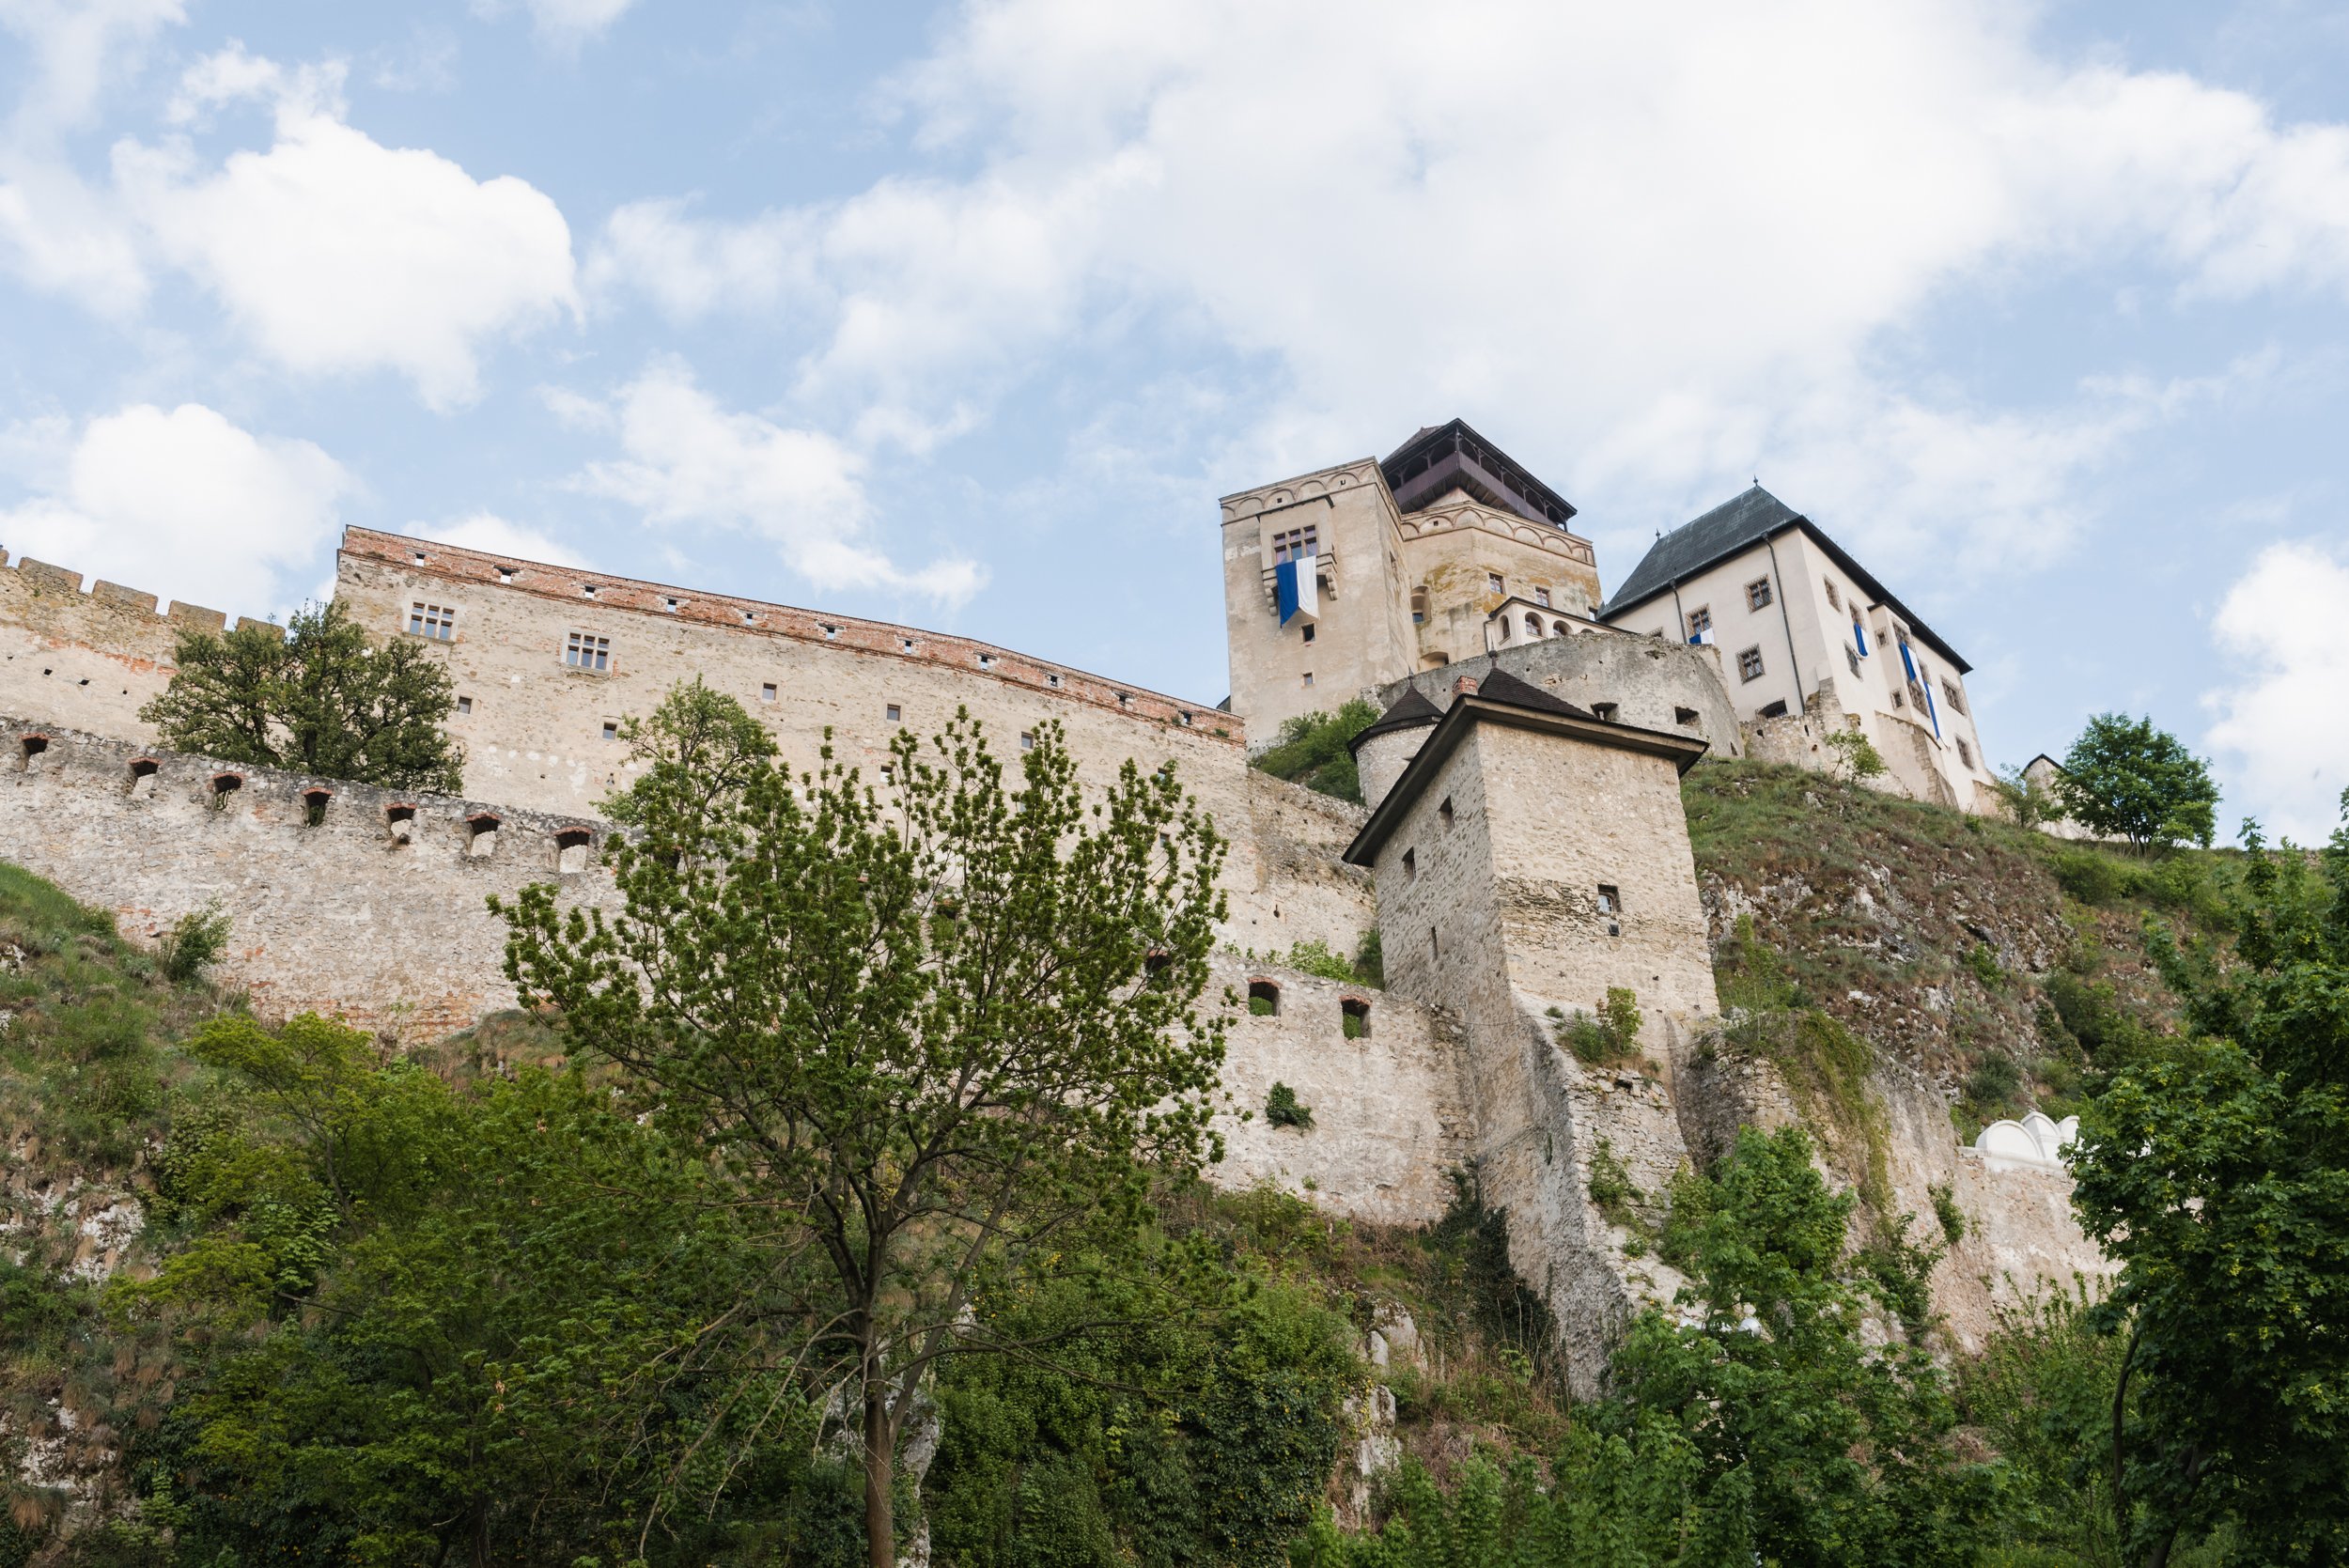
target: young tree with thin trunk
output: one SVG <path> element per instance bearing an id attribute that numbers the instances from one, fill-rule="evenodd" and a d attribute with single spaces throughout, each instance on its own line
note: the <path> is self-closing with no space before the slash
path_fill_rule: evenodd
<path id="1" fill-rule="evenodd" d="M 1041 727 L 1014 785 L 964 712 L 926 746 L 901 731 L 879 793 L 832 757 L 798 777 L 748 746 L 727 748 L 738 782 L 712 792 L 679 746 L 653 744 L 630 813 L 634 834 L 611 849 L 622 911 L 557 910 L 552 887 L 527 889 L 511 906 L 507 969 L 529 1005 L 553 1005 L 569 1038 L 658 1091 L 665 1117 L 701 1141 L 746 1202 L 767 1206 L 780 1245 L 811 1243 L 823 1259 L 828 1300 L 812 1304 L 843 1405 L 858 1412 L 869 1562 L 894 1564 L 898 1440 L 925 1373 L 950 1354 L 1049 1355 L 1049 1346 L 991 1341 L 972 1307 L 980 1290 L 1013 1290 L 1146 1221 L 1150 1179 L 1221 1152 L 1207 1121 L 1224 1046 L 1221 1014 L 1199 1006 L 1222 900 L 1215 886 L 1223 843 L 1169 767 L 1146 773 L 1128 762 L 1107 792 L 1088 800 L 1056 724 Z M 711 715 L 673 693 L 672 723 L 709 731 Z"/>

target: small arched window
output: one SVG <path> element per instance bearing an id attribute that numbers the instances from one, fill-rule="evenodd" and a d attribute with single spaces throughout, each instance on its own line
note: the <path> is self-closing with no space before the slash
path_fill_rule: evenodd
<path id="1" fill-rule="evenodd" d="M 501 821 L 495 815 L 484 812 L 472 815 L 466 818 L 468 831 L 467 853 L 470 858 L 486 858 L 494 852 Z"/>
<path id="2" fill-rule="evenodd" d="M 1544 634 L 1542 622 L 1538 616 L 1528 614 L 1526 618 L 1526 627 L 1528 637 L 1538 641 Z"/>
<path id="3" fill-rule="evenodd" d="M 38 761 L 49 749 L 50 741 L 46 735 L 38 733 L 27 733 L 21 737 L 21 752 L 23 766 L 28 772 L 36 768 Z"/>
<path id="4" fill-rule="evenodd" d="M 570 827 L 558 831 L 555 836 L 559 872 L 568 874 L 585 871 L 592 844 L 592 832 L 584 827 Z"/>
<path id="5" fill-rule="evenodd" d="M 395 846 L 412 843 L 417 808 L 412 803 L 398 802 L 388 805 L 385 810 L 386 819 L 390 839 Z"/>
<path id="6" fill-rule="evenodd" d="M 1346 997 L 1341 1000 L 1341 1019 L 1344 1037 L 1350 1040 L 1365 1039 L 1370 1035 L 1370 1003 L 1363 998 Z"/>
<path id="7" fill-rule="evenodd" d="M 243 780 L 241 774 L 226 771 L 213 776 L 210 782 L 211 802 L 214 809 L 225 809 L 230 795 L 241 789 Z"/>
<path id="8" fill-rule="evenodd" d="M 1266 1017 L 1278 1016 L 1280 1009 L 1281 989 L 1277 983 L 1265 979 L 1254 979 L 1250 982 L 1248 992 L 1248 1010 L 1252 1016 Z"/>

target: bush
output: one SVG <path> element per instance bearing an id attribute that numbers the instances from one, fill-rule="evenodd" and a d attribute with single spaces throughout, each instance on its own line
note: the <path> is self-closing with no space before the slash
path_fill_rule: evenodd
<path id="1" fill-rule="evenodd" d="M 2051 872 L 2064 891 L 2081 903 L 2098 907 L 2108 906 L 2128 890 L 2127 869 L 2110 856 L 2093 849 L 2073 848 L 2057 850 L 2051 861 Z"/>
<path id="2" fill-rule="evenodd" d="M 162 939 L 157 959 L 163 976 L 177 985 L 194 984 L 226 951 L 231 924 L 215 900 L 179 918 Z"/>
<path id="3" fill-rule="evenodd" d="M 1299 941 L 1293 946 L 1283 961 L 1291 968 L 1312 975 L 1345 982 L 1356 979 L 1355 967 L 1350 960 L 1335 953 L 1325 943 L 1316 939 Z"/>
<path id="4" fill-rule="evenodd" d="M 1267 1121 L 1275 1127 L 1310 1128 L 1313 1125 L 1312 1110 L 1299 1101 L 1294 1090 L 1284 1083 L 1276 1081 L 1269 1091 L 1266 1110 Z"/>
<path id="5" fill-rule="evenodd" d="M 1983 1114 L 1985 1120 L 2007 1116 L 2017 1109 L 2021 1085 L 2020 1069 L 2013 1057 L 1994 1051 L 1981 1059 L 1968 1076 L 1965 1088 L 1967 1097 Z"/>
<path id="6" fill-rule="evenodd" d="M 1278 777 L 1358 804 L 1362 800 L 1356 765 L 1347 746 L 1354 737 L 1377 720 L 1379 710 L 1366 698 L 1349 700 L 1335 714 L 1313 713 L 1292 718 L 1283 725 L 1278 742 L 1255 759 L 1254 767 Z"/>
<path id="7" fill-rule="evenodd" d="M 1636 1052 L 1638 1032 L 1642 1021 L 1635 992 L 1627 987 L 1610 987 L 1596 1016 L 1578 1010 L 1570 1015 L 1554 1006 L 1549 1011 L 1555 1040 L 1581 1062 L 1590 1065 L 1601 1065 L 1624 1060 Z"/>

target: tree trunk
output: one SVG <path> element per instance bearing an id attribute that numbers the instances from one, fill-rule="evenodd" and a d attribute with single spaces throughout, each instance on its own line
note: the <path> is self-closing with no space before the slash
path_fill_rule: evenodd
<path id="1" fill-rule="evenodd" d="M 868 1548 L 868 1568 L 895 1568 L 894 1510 L 894 1435 L 889 1417 L 887 1389 L 869 1378 L 865 1382 L 863 1427 L 865 1482 L 865 1520 Z"/>

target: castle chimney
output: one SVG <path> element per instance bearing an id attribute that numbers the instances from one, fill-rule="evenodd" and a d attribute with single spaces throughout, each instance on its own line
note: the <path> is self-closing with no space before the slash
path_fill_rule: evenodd
<path id="1" fill-rule="evenodd" d="M 1463 675 L 1455 679 L 1454 686 L 1455 694 L 1460 696 L 1472 695 L 1476 693 L 1478 689 L 1478 682 L 1475 676 Z"/>

